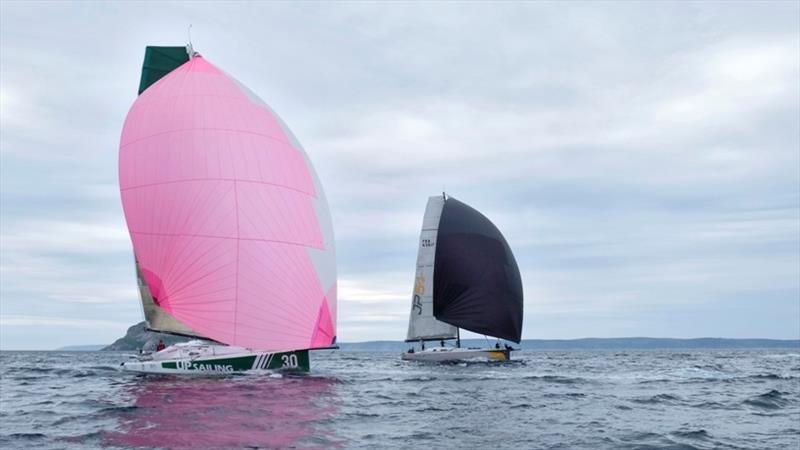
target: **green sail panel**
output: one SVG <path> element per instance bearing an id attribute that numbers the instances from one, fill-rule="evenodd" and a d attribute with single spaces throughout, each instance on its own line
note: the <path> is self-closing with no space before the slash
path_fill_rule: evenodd
<path id="1" fill-rule="evenodd" d="M 138 94 L 140 94 L 150 86 L 169 73 L 180 66 L 189 61 L 189 55 L 185 46 L 175 47 L 147 46 L 142 70 Z"/>

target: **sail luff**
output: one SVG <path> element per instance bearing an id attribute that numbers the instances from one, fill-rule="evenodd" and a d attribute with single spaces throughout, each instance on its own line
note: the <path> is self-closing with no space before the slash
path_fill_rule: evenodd
<path id="1" fill-rule="evenodd" d="M 195 332 L 180 322 L 172 315 L 157 305 L 153 299 L 152 293 L 145 280 L 138 260 L 135 260 L 135 266 L 138 290 L 147 329 L 151 331 L 169 333 L 189 337 L 208 339 L 204 336 Z M 138 94 L 140 94 L 159 80 L 188 61 L 189 57 L 185 47 L 166 47 L 148 46 L 145 50 L 145 55 L 141 72 Z"/>
<path id="2" fill-rule="evenodd" d="M 428 199 L 420 235 L 414 285 L 407 337 L 406 341 L 450 339 L 455 339 L 457 335 L 457 329 L 453 326 L 436 319 L 433 314 L 433 289 L 437 234 L 444 201 L 443 196 L 435 196 Z"/>

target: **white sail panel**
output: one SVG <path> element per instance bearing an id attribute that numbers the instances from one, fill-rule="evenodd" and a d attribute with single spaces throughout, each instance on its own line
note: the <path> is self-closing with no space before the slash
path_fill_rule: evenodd
<path id="1" fill-rule="evenodd" d="M 136 268 L 137 282 L 145 320 L 146 326 L 149 330 L 206 339 L 205 337 L 193 331 L 189 328 L 179 322 L 170 314 L 161 308 L 157 306 L 153 299 L 152 293 L 144 280 L 138 261 L 135 262 Z"/>
<path id="2" fill-rule="evenodd" d="M 420 236 L 412 301 L 407 341 L 446 339 L 457 338 L 457 328 L 453 326 L 437 320 L 433 313 L 433 288 L 434 266 L 438 228 L 444 202 L 443 196 L 435 196 L 428 199 Z"/>

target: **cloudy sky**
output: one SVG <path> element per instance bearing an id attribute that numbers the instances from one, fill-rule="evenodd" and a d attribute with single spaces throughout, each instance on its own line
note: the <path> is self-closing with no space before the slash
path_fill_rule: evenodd
<path id="1" fill-rule="evenodd" d="M 313 160 L 331 202 L 339 265 L 339 340 L 401 339 L 405 336 L 419 229 L 427 197 L 443 190 L 482 211 L 506 234 L 523 273 L 525 296 L 524 338 L 615 337 L 619 336 L 800 338 L 800 2 L 606 3 L 238 3 L 22 3 L 0 2 L 0 73 L 2 128 L 0 135 L 0 348 L 49 349 L 68 344 L 109 343 L 142 318 L 135 287 L 132 251 L 119 200 L 116 156 L 123 120 L 136 95 L 145 45 L 184 45 L 190 23 L 196 50 L 259 94 L 289 124 Z"/>

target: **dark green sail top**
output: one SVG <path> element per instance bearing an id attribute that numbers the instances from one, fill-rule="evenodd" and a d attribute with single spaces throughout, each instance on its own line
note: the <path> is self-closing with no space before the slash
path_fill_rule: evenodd
<path id="1" fill-rule="evenodd" d="M 150 86 L 169 73 L 189 60 L 189 56 L 186 47 L 173 47 L 147 46 L 142 70 L 138 94 L 140 94 Z"/>

